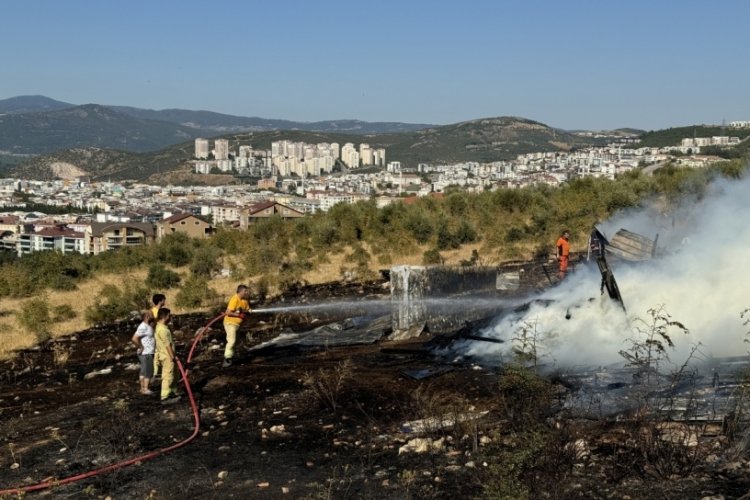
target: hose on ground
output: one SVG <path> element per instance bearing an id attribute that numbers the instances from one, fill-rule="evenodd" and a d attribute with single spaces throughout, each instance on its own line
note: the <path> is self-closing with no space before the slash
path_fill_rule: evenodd
<path id="1" fill-rule="evenodd" d="M 96 469 L 61 479 L 49 479 L 36 484 L 0 490 L 0 497 L 7 495 L 19 495 L 23 493 L 38 491 L 57 486 L 69 484 L 102 474 L 107 473 L 132 465 L 144 462 L 183 447 L 195 439 L 200 431 L 200 414 L 188 377 L 187 369 L 176 356 L 175 361 L 188 397 L 193 416 L 194 426 L 192 434 L 181 441 L 170 446 Z M 196 335 L 186 360 L 186 365 L 189 366 L 193 356 L 195 348 L 211 325 L 225 316 L 224 312 L 211 320 Z"/>

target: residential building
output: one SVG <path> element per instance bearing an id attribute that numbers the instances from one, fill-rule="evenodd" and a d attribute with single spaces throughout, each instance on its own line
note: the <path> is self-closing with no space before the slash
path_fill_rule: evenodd
<path id="1" fill-rule="evenodd" d="M 228 140 L 224 139 L 216 139 L 214 142 L 214 156 L 216 160 L 228 160 L 229 156 L 229 144 Z"/>
<path id="2" fill-rule="evenodd" d="M 209 155 L 209 142 L 207 139 L 197 138 L 195 141 L 195 155 L 194 155 L 196 159 L 207 159 Z"/>
<path id="3" fill-rule="evenodd" d="M 177 233 L 183 233 L 194 238 L 207 238 L 214 233 L 214 229 L 211 223 L 201 217 L 188 213 L 179 213 L 171 216 L 161 221 L 156 224 L 156 239 L 159 240 L 168 234 Z"/>
<path id="4" fill-rule="evenodd" d="M 16 253 L 19 256 L 33 252 L 44 251 L 58 251 L 64 253 L 86 253 L 85 236 L 83 233 L 77 232 L 63 226 L 57 226 L 55 227 L 46 227 L 37 231 L 24 232 L 17 235 L 16 242 Z"/>
<path id="5" fill-rule="evenodd" d="M 153 243 L 155 238 L 154 226 L 150 223 L 112 223 L 108 222 L 102 223 L 96 222 L 92 222 L 85 234 L 88 253 L 96 255 L 105 251 L 111 250 L 127 246 L 135 246 Z"/>
<path id="6" fill-rule="evenodd" d="M 359 153 L 360 161 L 363 166 L 368 165 L 373 165 L 373 151 L 369 144 L 365 143 L 360 143 Z"/>
<path id="7" fill-rule="evenodd" d="M 234 205 L 217 204 L 209 207 L 207 211 L 202 210 L 200 215 L 211 215 L 212 222 L 217 226 L 221 224 L 233 223 L 239 221 L 242 209 L 240 206 Z"/>
<path id="8" fill-rule="evenodd" d="M 266 189 L 275 189 L 276 187 L 276 182 L 277 182 L 275 177 L 271 177 L 271 178 L 262 179 L 258 180 L 257 185 L 258 188 L 263 190 Z"/>
<path id="9" fill-rule="evenodd" d="M 342 162 L 346 164 L 350 168 L 355 168 L 359 167 L 360 161 L 360 156 L 356 149 L 352 143 L 346 143 L 341 150 L 341 158 Z"/>
<path id="10" fill-rule="evenodd" d="M 275 201 L 267 201 L 252 205 L 242 210 L 240 221 L 240 229 L 247 229 L 249 225 L 254 223 L 261 219 L 266 219 L 274 216 L 278 216 L 285 220 L 297 219 L 306 215 L 302 212 L 282 204 Z"/>

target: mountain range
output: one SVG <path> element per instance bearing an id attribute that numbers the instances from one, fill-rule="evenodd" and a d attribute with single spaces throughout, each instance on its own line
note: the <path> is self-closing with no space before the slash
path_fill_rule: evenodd
<path id="1" fill-rule="evenodd" d="M 516 117 L 488 118 L 410 132 L 361 135 L 323 132 L 289 131 L 248 132 L 223 136 L 229 143 L 230 150 L 236 150 L 241 145 L 250 145 L 257 150 L 269 150 L 273 141 L 284 140 L 309 143 L 336 142 L 342 145 L 348 142 L 356 144 L 367 142 L 373 147 L 386 147 L 386 158 L 400 161 L 407 166 L 415 166 L 419 163 L 452 163 L 464 161 L 484 162 L 511 159 L 522 153 L 545 151 L 567 150 L 592 144 L 592 139 L 557 130 L 540 123 Z M 61 171 L 73 172 L 76 177 L 82 172 L 92 180 L 110 179 L 114 180 L 135 179 L 158 184 L 181 182 L 167 173 L 173 172 L 189 173 L 193 168 L 190 162 L 194 154 L 194 141 L 188 141 L 153 152 L 136 153 L 102 148 L 74 148 L 36 156 L 14 167 L 8 174 L 17 177 L 39 179 L 62 177 Z M 190 177 L 190 182 L 197 183 L 196 178 Z M 198 179 L 208 180 L 207 176 Z"/>
<path id="2" fill-rule="evenodd" d="M 297 130 L 361 134 L 406 132 L 430 127 L 430 124 L 412 124 L 396 122 L 368 122 L 356 120 L 333 120 L 313 122 L 306 122 L 227 115 L 208 111 L 196 111 L 177 109 L 151 110 L 132 107 L 89 104 L 79 106 L 42 96 L 19 96 L 0 101 L 0 151 L 18 154 L 40 154 L 68 148 L 97 147 L 119 149 L 135 152 L 154 151 L 180 142 L 198 137 L 212 137 L 225 134 L 250 131 Z"/>
<path id="3" fill-rule="evenodd" d="M 366 122 L 354 120 L 337 120 L 306 123 L 271 119 L 241 117 L 210 112 L 173 109 L 160 111 L 97 104 L 75 105 L 40 96 L 22 96 L 0 101 L 0 154 L 15 155 L 15 164 L 6 173 L 17 177 L 40 179 L 86 176 L 92 179 L 135 179 L 158 183 L 175 182 L 171 172 L 189 175 L 196 137 L 229 139 L 231 151 L 242 145 L 249 145 L 256 149 L 270 149 L 271 141 L 286 140 L 313 143 L 330 142 L 359 144 L 365 142 L 374 147 L 386 148 L 386 159 L 400 161 L 407 166 L 415 166 L 419 163 L 452 163 L 466 161 L 486 162 L 513 159 L 519 154 L 543 151 L 559 151 L 603 143 L 604 139 L 596 139 L 592 133 L 574 133 L 550 127 L 542 123 L 520 117 L 492 117 L 441 126 L 392 122 Z M 30 155 L 25 161 L 17 163 L 18 155 Z"/>

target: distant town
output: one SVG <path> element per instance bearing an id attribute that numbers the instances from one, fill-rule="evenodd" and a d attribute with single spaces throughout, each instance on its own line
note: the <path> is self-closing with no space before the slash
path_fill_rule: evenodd
<path id="1" fill-rule="evenodd" d="M 387 149 L 372 147 L 368 144 L 306 143 L 282 140 L 272 143 L 270 150 L 253 149 L 252 145 L 242 145 L 232 152 L 226 139 L 213 140 L 195 139 L 194 172 L 201 174 L 224 173 L 258 178 L 257 183 L 217 186 L 156 186 L 133 182 L 88 182 L 84 179 L 47 181 L 0 179 L 0 248 L 20 255 L 43 250 L 55 250 L 65 253 L 95 254 L 124 246 L 148 244 L 172 233 L 181 232 L 196 237 L 210 237 L 219 226 L 244 230 L 261 219 L 275 216 L 292 219 L 331 209 L 335 204 L 374 199 L 379 207 L 425 196 L 442 196 L 448 189 L 472 192 L 518 188 L 538 184 L 557 186 L 574 178 L 595 177 L 614 179 L 620 174 L 646 166 L 658 167 L 669 162 L 688 167 L 704 167 L 723 158 L 701 154 L 701 148 L 712 146 L 732 147 L 740 143 L 740 137 L 724 136 L 683 138 L 679 145 L 663 148 L 638 147 L 638 137 L 618 137 L 605 147 L 593 147 L 567 152 L 542 152 L 519 155 L 515 160 L 485 163 L 421 164 L 407 169 L 398 160 L 386 161 Z M 750 120 L 729 123 L 730 128 L 750 128 Z M 34 210 L 29 207 L 53 207 L 55 214 Z"/>

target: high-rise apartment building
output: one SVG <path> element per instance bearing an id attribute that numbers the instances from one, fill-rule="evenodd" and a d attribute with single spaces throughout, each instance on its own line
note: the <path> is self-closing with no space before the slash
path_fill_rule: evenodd
<path id="1" fill-rule="evenodd" d="M 385 161 L 385 149 L 383 148 L 373 149 L 373 163 L 371 164 L 378 166 L 385 166 L 386 162 Z"/>
<path id="2" fill-rule="evenodd" d="M 366 143 L 360 143 L 359 154 L 362 165 L 373 165 L 373 152 L 371 147 Z"/>
<path id="3" fill-rule="evenodd" d="M 207 139 L 197 138 L 195 140 L 195 152 L 194 156 L 198 159 L 207 159 L 209 155 L 209 142 Z"/>
<path id="4" fill-rule="evenodd" d="M 229 144 L 228 140 L 224 139 L 216 139 L 214 142 L 214 156 L 216 160 L 227 160 L 229 155 Z"/>

